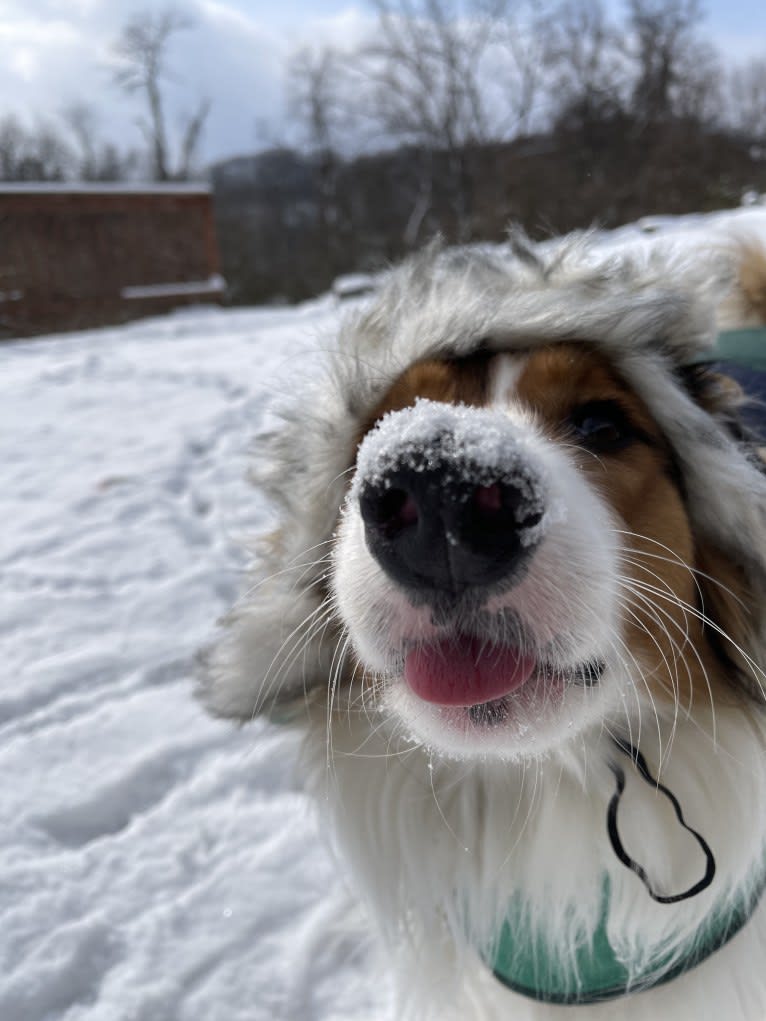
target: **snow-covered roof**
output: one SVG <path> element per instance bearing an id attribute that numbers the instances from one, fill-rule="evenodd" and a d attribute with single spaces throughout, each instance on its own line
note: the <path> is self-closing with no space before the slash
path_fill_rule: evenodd
<path id="1" fill-rule="evenodd" d="M 0 196 L 7 194 L 155 194 L 159 195 L 174 194 L 209 194 L 211 190 L 209 184 L 198 182 L 97 182 L 76 181 L 72 182 L 0 182 Z"/>
<path id="2" fill-rule="evenodd" d="M 123 287 L 121 291 L 121 297 L 126 300 L 139 299 L 166 298 L 201 295 L 206 294 L 221 294 L 225 289 L 225 280 L 220 274 L 213 274 L 205 280 L 150 284 L 144 285 Z"/>

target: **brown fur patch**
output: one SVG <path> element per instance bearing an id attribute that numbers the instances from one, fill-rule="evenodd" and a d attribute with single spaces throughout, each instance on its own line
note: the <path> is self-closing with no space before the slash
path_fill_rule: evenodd
<path id="1" fill-rule="evenodd" d="M 643 437 L 614 453 L 597 454 L 584 450 L 577 456 L 583 470 L 623 523 L 616 538 L 623 557 L 622 573 L 627 582 L 621 594 L 627 646 L 618 652 L 640 664 L 653 696 L 679 699 L 690 704 L 697 676 L 695 655 L 685 645 L 687 631 L 695 646 L 704 644 L 698 620 L 678 605 L 680 601 L 694 609 L 698 598 L 691 569 L 694 565 L 694 542 L 683 498 L 670 473 L 671 451 L 645 405 L 612 369 L 606 358 L 582 345 L 561 344 L 531 354 L 517 385 L 516 398 L 525 401 L 539 416 L 552 436 L 575 442 L 566 432 L 568 418 L 577 407 L 592 401 L 616 401 Z"/>
<path id="2" fill-rule="evenodd" d="M 739 275 L 740 288 L 746 304 L 746 309 L 749 314 L 758 318 L 760 322 L 766 324 L 766 249 L 757 242 L 744 245 L 741 259 Z"/>
<path id="3" fill-rule="evenodd" d="M 742 387 L 731 377 L 711 370 L 707 367 L 701 365 L 687 368 L 682 376 L 685 388 L 694 401 L 712 415 L 728 419 L 734 422 L 741 406 L 746 403 L 747 399 Z"/>
<path id="4" fill-rule="evenodd" d="M 759 665 L 750 660 L 745 650 L 752 647 L 753 613 L 756 596 L 752 590 L 742 567 L 732 562 L 730 558 L 708 543 L 699 543 L 697 549 L 698 580 L 700 585 L 703 612 L 722 630 L 718 631 L 712 626 L 706 626 L 706 636 L 738 695 L 743 690 L 753 695 L 761 702 L 765 701 L 764 680 L 759 671 Z"/>
<path id="5" fill-rule="evenodd" d="M 414 364 L 397 379 L 369 417 L 360 435 L 359 441 L 380 417 L 389 412 L 399 410 L 412 405 L 419 397 L 446 403 L 476 405 L 482 405 L 486 399 L 488 372 L 491 356 L 482 352 L 463 359 L 442 360 L 432 359 Z"/>
<path id="6" fill-rule="evenodd" d="M 582 343 L 560 343 L 534 351 L 530 354 L 516 384 L 516 398 L 522 400 L 538 412 L 546 423 L 556 426 L 566 422 L 573 409 L 590 401 L 615 400 L 627 411 L 633 424 L 660 445 L 664 445 L 663 437 L 647 408 L 614 371 L 606 358 L 595 350 Z"/>
<path id="7" fill-rule="evenodd" d="M 730 699 L 732 690 L 724 673 L 746 672 L 746 664 L 733 645 L 720 637 L 718 627 L 741 646 L 747 630 L 742 608 L 747 595 L 743 576 L 712 549 L 699 546 L 692 531 L 671 448 L 644 403 L 611 366 L 608 359 L 584 343 L 558 343 L 528 353 L 509 399 L 528 406 L 553 441 L 570 444 L 583 471 L 623 524 L 617 539 L 623 560 L 624 589 L 621 595 L 625 625 L 625 647 L 618 652 L 639 665 L 652 698 L 677 701 L 684 710 L 713 699 Z M 425 361 L 412 366 L 394 383 L 367 423 L 369 429 L 383 414 L 412 405 L 419 396 L 448 403 L 486 404 L 491 388 L 492 369 L 501 356 L 480 355 L 464 360 Z M 614 453 L 597 454 L 580 447 L 568 423 L 575 408 L 593 401 L 615 401 L 625 413 L 636 433 L 636 440 Z M 711 616 L 715 626 L 704 626 L 700 614 Z M 716 400 L 706 386 L 706 401 Z"/>
<path id="8" fill-rule="evenodd" d="M 555 345 L 531 355 L 517 385 L 516 397 L 530 405 L 556 437 L 574 408 L 591 400 L 615 400 L 644 437 L 615 453 L 595 455 L 584 450 L 580 458 L 583 470 L 624 523 L 624 533 L 618 536 L 626 585 L 621 595 L 626 631 L 626 658 L 640 662 L 651 695 L 659 700 L 677 699 L 682 707 L 730 696 L 729 679 L 722 676 L 721 652 L 730 653 L 731 666 L 742 667 L 731 643 L 719 637 L 717 626 L 740 645 L 746 633 L 741 611 L 745 596 L 744 577 L 712 549 L 701 550 L 695 540 L 681 490 L 674 479 L 672 451 L 643 402 L 617 374 L 603 356 L 580 345 Z M 704 611 L 716 624 L 705 628 L 699 615 Z"/>

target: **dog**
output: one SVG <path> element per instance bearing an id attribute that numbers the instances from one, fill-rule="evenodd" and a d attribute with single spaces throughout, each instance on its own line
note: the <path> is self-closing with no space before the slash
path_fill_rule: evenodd
<path id="1" fill-rule="evenodd" d="M 744 326 L 766 318 L 766 256 L 756 243 L 717 238 L 702 252 L 658 242 L 612 251 L 581 235 L 538 246 L 516 234 L 508 251 L 491 253 L 431 247 L 393 271 L 376 298 L 344 324 L 328 371 L 286 409 L 283 424 L 261 447 L 255 481 L 274 501 L 281 527 L 256 547 L 253 585 L 208 655 L 201 694 L 211 712 L 245 721 L 261 713 L 302 731 L 306 782 L 327 810 L 343 856 L 393 959 L 400 990 L 394 1017 L 544 1019 L 586 1017 L 632 1021 L 763 1021 L 766 1016 L 766 478 L 757 439 L 742 422 L 743 392 L 714 366 L 714 341 L 725 320 Z"/>

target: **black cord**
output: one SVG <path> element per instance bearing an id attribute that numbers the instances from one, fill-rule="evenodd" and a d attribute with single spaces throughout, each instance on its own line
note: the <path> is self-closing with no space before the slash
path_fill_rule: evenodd
<path id="1" fill-rule="evenodd" d="M 643 780 L 667 797 L 673 806 L 678 821 L 683 828 L 692 834 L 706 857 L 706 867 L 704 876 L 695 884 L 684 892 L 674 895 L 664 896 L 655 892 L 645 869 L 627 854 L 620 838 L 617 826 L 617 814 L 620 800 L 625 788 L 625 772 L 617 763 L 611 765 L 615 776 L 617 788 L 609 803 L 607 815 L 607 831 L 613 849 L 618 859 L 641 879 L 652 899 L 660 904 L 674 904 L 695 896 L 710 886 L 715 876 L 716 864 L 712 850 L 702 836 L 685 822 L 679 801 L 669 789 L 658 782 L 650 773 L 644 756 L 629 742 L 620 738 L 613 738 L 614 743 L 621 752 L 630 758 Z"/>

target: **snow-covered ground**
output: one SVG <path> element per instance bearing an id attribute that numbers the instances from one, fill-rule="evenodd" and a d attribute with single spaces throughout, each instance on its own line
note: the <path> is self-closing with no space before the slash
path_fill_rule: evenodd
<path id="1" fill-rule="evenodd" d="M 0 351 L 0 443 L 2 526 L 0 533 L 2 681 L 0 688 L 0 1020 L 5 1021 L 245 1021 L 371 1018 L 363 1004 L 375 997 L 358 988 L 365 971 L 354 943 L 332 935 L 347 909 L 343 887 L 319 838 L 314 810 L 294 781 L 292 744 L 285 734 L 258 723 L 241 731 L 207 718 L 190 695 L 194 654 L 241 588 L 241 536 L 264 525 L 267 511 L 243 478 L 250 445 L 275 391 L 294 380 L 335 325 L 337 306 L 328 299 L 286 311 L 198 311 L 106 330 L 1 346 Z"/>
<path id="2" fill-rule="evenodd" d="M 269 511 L 243 480 L 252 435 L 266 423 L 273 397 L 294 384 L 334 332 L 340 312 L 334 298 L 283 310 L 198 310 L 115 328 L 0 346 L 0 534 L 2 677 L 0 688 L 0 1021 L 390 1021 L 387 977 L 347 925 L 351 905 L 341 875 L 321 842 L 315 811 L 293 775 L 295 749 L 290 735 L 260 722 L 242 730 L 208 719 L 190 696 L 194 655 L 243 586 L 240 537 L 265 525 Z M 710 219 L 652 223 L 652 227 L 700 233 Z M 742 216 L 763 231 L 766 211 L 743 211 Z M 616 236 L 620 244 L 637 235 L 633 227 Z"/>

